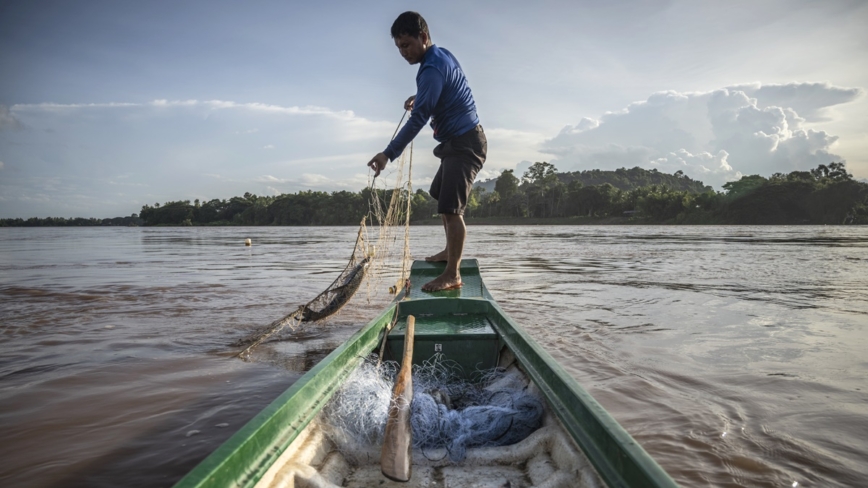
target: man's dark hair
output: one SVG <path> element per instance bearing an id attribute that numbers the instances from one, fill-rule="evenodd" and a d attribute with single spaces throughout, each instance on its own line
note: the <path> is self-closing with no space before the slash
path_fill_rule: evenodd
<path id="1" fill-rule="evenodd" d="M 397 38 L 403 35 L 408 35 L 412 37 L 419 38 L 421 33 L 423 32 L 430 37 L 427 23 L 419 13 L 411 11 L 407 11 L 399 15 L 391 27 L 391 34 L 392 38 Z"/>

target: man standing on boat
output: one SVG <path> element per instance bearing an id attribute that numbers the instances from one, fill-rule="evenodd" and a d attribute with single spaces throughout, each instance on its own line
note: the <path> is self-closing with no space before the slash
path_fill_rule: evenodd
<path id="1" fill-rule="evenodd" d="M 437 254 L 427 257 L 426 261 L 446 261 L 446 268 L 442 274 L 421 288 L 425 291 L 437 291 L 459 288 L 462 284 L 459 269 L 466 233 L 463 215 L 475 177 L 485 161 L 487 150 L 487 141 L 477 115 L 474 99 L 460 64 L 450 52 L 432 43 L 427 24 L 420 14 L 408 11 L 400 15 L 391 26 L 391 35 L 403 58 L 411 64 L 420 64 L 416 77 L 417 93 L 405 102 L 404 109 L 412 111 L 409 120 L 384 151 L 374 156 L 368 164 L 378 176 L 388 162 L 398 157 L 430 118 L 435 138 L 440 144 L 434 148 L 434 155 L 442 161 L 431 185 L 430 193 L 438 202 L 438 211 L 443 222 L 446 235 L 446 248 Z"/>

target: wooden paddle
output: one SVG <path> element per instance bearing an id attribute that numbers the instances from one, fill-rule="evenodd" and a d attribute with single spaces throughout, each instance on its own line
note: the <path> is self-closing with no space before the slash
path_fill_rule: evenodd
<path id="1" fill-rule="evenodd" d="M 413 395 L 412 376 L 412 363 L 415 321 L 415 317 L 411 315 L 407 317 L 403 360 L 401 368 L 397 375 L 389 408 L 389 414 L 385 429 L 385 436 L 381 456 L 381 470 L 384 476 L 392 480 L 403 482 L 409 481 L 411 474 L 411 456 L 412 432 L 410 414 L 410 407 Z"/>

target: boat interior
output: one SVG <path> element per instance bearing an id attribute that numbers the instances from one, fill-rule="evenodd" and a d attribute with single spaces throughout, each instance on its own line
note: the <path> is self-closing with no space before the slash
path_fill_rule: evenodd
<path id="1" fill-rule="evenodd" d="M 322 488 L 345 487 L 472 487 L 489 488 L 558 487 L 598 487 L 604 485 L 589 461 L 564 428 L 546 397 L 525 372 L 524 367 L 502 339 L 493 320 L 486 291 L 478 274 L 468 270 L 463 276 L 465 285 L 459 290 L 448 291 L 439 296 L 423 293 L 418 288 L 421 283 L 412 283 L 402 301 L 398 303 L 391 325 L 373 354 L 380 354 L 383 359 L 400 362 L 404 346 L 407 315 L 415 316 L 413 364 L 419 364 L 436 354 L 460 365 L 462 371 L 476 371 L 497 368 L 513 381 L 523 382 L 523 388 L 535 393 L 544 403 L 542 426 L 523 440 L 511 445 L 495 447 L 472 447 L 467 449 L 466 457 L 459 463 L 452 462 L 445 448 L 413 449 L 410 482 L 393 482 L 380 472 L 381 445 L 364 445 L 333 435 L 321 412 L 307 425 L 258 482 L 257 487 L 309 487 Z M 426 268 L 416 267 L 413 276 L 423 282 Z M 461 297 L 467 300 L 436 300 Z M 431 274 L 438 270 L 432 266 Z"/>
<path id="2" fill-rule="evenodd" d="M 540 487 L 583 487 L 594 488 L 604 486 L 588 460 L 566 433 L 559 421 L 547 405 L 542 427 L 523 440 L 510 446 L 468 448 L 466 459 L 457 464 L 451 462 L 445 449 L 413 449 L 411 478 L 409 482 L 398 482 L 390 480 L 381 473 L 380 463 L 381 445 L 361 445 L 336 439 L 330 435 L 327 423 L 319 416 L 309 424 L 265 474 L 256 486 L 264 488 L 405 487 L 443 488 L 448 487 L 509 488 Z M 514 363 L 508 367 L 511 373 L 520 374 L 527 382 L 527 376 L 522 374 L 519 365 Z M 534 385 L 528 381 L 528 387 L 533 389 Z"/>

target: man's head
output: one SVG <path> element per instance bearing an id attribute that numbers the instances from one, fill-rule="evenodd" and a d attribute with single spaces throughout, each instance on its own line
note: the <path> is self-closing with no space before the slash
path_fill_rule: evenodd
<path id="1" fill-rule="evenodd" d="M 394 22 L 391 28 L 391 35 L 402 56 L 411 64 L 417 64 L 421 61 L 428 48 L 431 44 L 430 35 L 427 24 L 423 17 L 417 12 L 408 11 L 401 14 Z"/>

